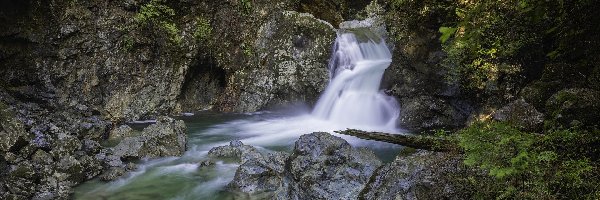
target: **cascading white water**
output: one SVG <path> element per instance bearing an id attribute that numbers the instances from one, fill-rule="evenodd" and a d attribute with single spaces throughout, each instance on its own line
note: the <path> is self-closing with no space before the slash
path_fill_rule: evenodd
<path id="1" fill-rule="evenodd" d="M 395 99 L 381 92 L 379 87 L 385 70 L 391 63 L 391 54 L 384 40 L 367 29 L 358 29 L 354 30 L 343 30 L 339 32 L 335 43 L 334 50 L 329 66 L 330 74 L 330 82 L 325 91 L 317 103 L 312 113 L 315 116 L 335 123 L 356 126 L 356 125 L 378 127 L 383 127 L 394 128 L 399 114 L 399 106 Z"/>

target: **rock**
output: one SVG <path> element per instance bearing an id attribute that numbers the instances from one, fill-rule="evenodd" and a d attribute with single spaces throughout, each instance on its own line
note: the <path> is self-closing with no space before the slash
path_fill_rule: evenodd
<path id="1" fill-rule="evenodd" d="M 356 199 L 373 173 L 381 164 L 373 152 L 362 148 L 357 149 L 353 148 L 344 140 L 326 133 L 311 133 L 300 137 L 291 156 L 280 152 L 263 156 L 256 156 L 242 163 L 236 172 L 235 178 L 229 185 L 230 190 L 253 197 L 283 199 Z"/>
<path id="2" fill-rule="evenodd" d="M 28 133 L 25 132 L 24 126 L 20 121 L 16 119 L 14 114 L 9 107 L 4 104 L 5 103 L 0 102 L 0 138 L 3 138 L 0 141 L 0 153 L 7 152 L 11 150 L 14 147 L 19 148 L 16 146 L 18 141 L 21 141 L 21 143 L 28 141 L 30 137 Z M 17 148 L 12 150 L 18 150 Z"/>
<path id="3" fill-rule="evenodd" d="M 528 103 L 532 105 L 539 111 L 545 111 L 546 107 L 546 103 L 549 98 L 560 89 L 560 82 L 555 81 L 553 82 L 534 81 L 534 82 L 529 84 L 523 88 L 520 92 L 520 96 Z"/>
<path id="4" fill-rule="evenodd" d="M 466 115 L 444 100 L 429 96 L 418 96 L 414 97 L 403 98 L 401 104 L 400 116 L 399 121 L 400 127 L 410 130 L 416 131 L 429 130 L 441 128 L 454 128 L 461 127 L 466 119 Z"/>
<path id="5" fill-rule="evenodd" d="M 116 146 L 112 148 L 112 155 L 125 159 L 134 159 L 149 158 L 173 156 L 180 156 L 186 151 L 186 127 L 182 120 L 175 120 L 168 117 L 159 117 L 156 124 L 153 124 L 145 128 L 139 136 L 125 138 Z"/>
<path id="6" fill-rule="evenodd" d="M 127 125 L 122 125 L 110 131 L 109 135 L 109 139 L 113 139 L 122 138 L 133 136 L 134 132 L 134 130 L 130 127 Z"/>
<path id="7" fill-rule="evenodd" d="M 120 177 L 126 173 L 125 169 L 120 167 L 112 167 L 114 168 L 110 168 L 103 173 L 99 176 L 100 180 L 105 181 L 110 181 L 115 180 Z"/>
<path id="8" fill-rule="evenodd" d="M 12 165 L 8 171 L 7 176 L 5 180 L 5 184 L 10 193 L 13 194 L 27 197 L 32 195 L 35 192 L 31 189 L 35 187 L 36 178 L 38 178 L 34 168 L 32 164 L 27 161 L 25 161 L 16 165 Z"/>
<path id="9" fill-rule="evenodd" d="M 501 108 L 493 114 L 493 119 L 498 121 L 507 122 L 520 129 L 526 131 L 540 131 L 542 128 L 544 117 L 544 115 L 536 110 L 535 107 L 529 104 L 522 99 L 518 99 Z"/>
<path id="10" fill-rule="evenodd" d="M 591 89 L 581 88 L 573 88 L 561 90 L 554 94 L 546 103 L 546 109 L 550 119 L 555 122 L 566 127 L 575 126 L 598 126 L 600 121 L 600 102 L 600 92 Z"/>
<path id="11" fill-rule="evenodd" d="M 248 145 L 244 145 L 241 141 L 231 141 L 229 146 L 223 146 L 212 148 L 208 153 L 208 157 L 219 158 L 232 158 L 239 159 L 240 163 L 244 163 L 250 160 L 258 160 L 262 159 L 262 155 L 257 149 L 253 147 Z"/>
<path id="12" fill-rule="evenodd" d="M 291 11 L 285 11 L 280 13 L 276 13 L 265 23 L 260 26 L 254 45 L 256 58 L 260 63 L 259 67 L 235 74 L 236 79 L 240 79 L 238 87 L 243 89 L 239 95 L 239 100 L 235 110 L 245 112 L 258 110 L 270 105 L 275 105 L 292 102 L 315 102 L 327 84 L 328 76 L 327 66 L 331 51 L 331 47 L 335 39 L 335 31 L 331 25 L 308 14 Z"/>
<path id="13" fill-rule="evenodd" d="M 234 191 L 249 194 L 255 196 L 266 195 L 268 196 L 281 187 L 283 179 L 285 161 L 289 155 L 285 153 L 275 153 L 266 155 L 258 159 L 249 160 L 240 165 L 237 170 L 233 181 L 227 186 Z"/>
<path id="14" fill-rule="evenodd" d="M 446 153 L 432 152 L 420 150 L 410 156 L 400 155 L 391 163 L 385 165 L 378 169 L 360 195 L 358 199 L 387 199 L 391 200 L 396 199 L 403 199 L 407 200 L 420 199 L 463 199 L 468 197 L 466 192 L 461 184 L 456 177 L 469 171 L 463 167 L 461 159 L 455 155 Z"/>

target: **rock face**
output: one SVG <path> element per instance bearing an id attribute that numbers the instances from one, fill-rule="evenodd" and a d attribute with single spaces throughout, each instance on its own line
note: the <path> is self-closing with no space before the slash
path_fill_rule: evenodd
<path id="1" fill-rule="evenodd" d="M 252 52 L 248 52 L 257 63 L 257 67 L 244 69 L 236 71 L 234 76 L 237 81 L 231 86 L 229 90 L 241 90 L 235 94 L 235 105 L 231 109 L 238 111 L 255 111 L 270 105 L 275 105 L 287 102 L 315 102 L 321 91 L 325 88 L 328 78 L 327 64 L 331 53 L 331 47 L 335 39 L 335 31 L 331 25 L 308 14 L 291 11 L 285 11 L 276 13 L 261 26 L 256 34 L 257 38 L 253 43 Z"/>
<path id="2" fill-rule="evenodd" d="M 473 109 L 470 103 L 464 99 L 459 89 L 445 79 L 446 70 L 442 65 L 443 58 L 446 56 L 439 40 L 438 30 L 441 25 L 440 14 L 439 10 L 424 8 L 422 2 L 404 2 L 401 8 L 388 10 L 379 14 L 384 23 L 389 34 L 388 43 L 392 44 L 393 62 L 386 71 L 382 85 L 388 93 L 398 98 L 401 107 L 401 111 L 398 124 L 402 127 L 414 131 L 420 131 L 441 128 L 451 129 L 462 127 Z M 394 6 L 392 2 L 381 2 L 383 7 Z M 420 10 L 427 10 L 427 12 L 420 12 Z"/>
<path id="3" fill-rule="evenodd" d="M 403 199 L 407 200 L 424 199 L 463 199 L 468 197 L 462 192 L 468 192 L 455 177 L 460 177 L 460 173 L 466 173 L 467 171 L 462 164 L 462 160 L 455 156 L 444 153 L 440 153 L 425 151 L 418 151 L 411 155 L 400 155 L 391 163 L 385 165 L 378 169 L 370 180 L 371 180 L 359 196 L 360 199 L 376 199 L 380 200 L 387 199 Z"/>
<path id="4" fill-rule="evenodd" d="M 230 190 L 248 197 L 254 197 L 284 199 L 356 199 L 375 170 L 382 164 L 370 150 L 353 148 L 344 140 L 326 133 L 317 132 L 301 136 L 295 145 L 293 153 L 289 155 L 282 153 L 269 154 L 265 156 L 258 153 L 251 147 L 243 145 L 238 142 L 233 142 L 230 146 L 220 147 L 210 151 L 209 155 L 231 155 L 241 156 L 241 165 L 238 169 L 234 179 L 229 185 Z"/>
<path id="5" fill-rule="evenodd" d="M 1 93 L 3 100 L 17 106 L 6 106 L 0 101 L 0 123 L 3 127 L 0 131 L 2 138 L 0 156 L 0 199 L 26 199 L 35 198 L 40 199 L 67 198 L 70 194 L 70 188 L 83 181 L 93 178 L 102 172 L 102 163 L 93 156 L 100 151 L 100 145 L 95 140 L 104 135 L 108 129 L 110 125 L 99 116 L 77 114 L 72 110 L 66 109 L 52 112 L 36 103 L 22 104 L 14 103 L 15 99 L 8 95 Z"/>

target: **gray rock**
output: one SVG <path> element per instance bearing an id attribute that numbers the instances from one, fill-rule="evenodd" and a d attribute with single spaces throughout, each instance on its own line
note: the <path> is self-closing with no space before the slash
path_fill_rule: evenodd
<path id="1" fill-rule="evenodd" d="M 493 119 L 499 121 L 507 122 L 520 129 L 528 131 L 537 131 L 541 130 L 543 123 L 544 115 L 535 109 L 535 107 L 529 104 L 522 99 L 518 99 L 501 108 L 493 114 Z"/>
<path id="2" fill-rule="evenodd" d="M 242 163 L 236 172 L 235 178 L 229 185 L 230 190 L 254 198 L 297 199 L 356 199 L 374 172 L 381 164 L 373 152 L 361 148 L 357 149 L 353 148 L 344 140 L 326 133 L 311 133 L 300 137 L 296 144 L 292 155 L 281 153 L 270 154 L 262 156 L 256 156 Z"/>
<path id="3" fill-rule="evenodd" d="M 120 177 L 126 173 L 126 171 L 124 168 L 120 167 L 112 167 L 114 168 L 110 168 L 103 173 L 99 176 L 100 180 L 106 181 L 110 181 L 115 180 Z"/>
<path id="4" fill-rule="evenodd" d="M 167 117 L 159 117 L 156 124 L 153 124 L 145 128 L 139 136 L 125 138 L 116 146 L 112 148 L 112 155 L 122 158 L 129 159 L 133 159 L 150 158 L 172 156 L 180 156 L 186 151 L 186 127 L 183 121 L 174 119 Z"/>
<path id="5" fill-rule="evenodd" d="M 134 130 L 130 127 L 127 125 L 122 125 L 110 131 L 109 135 L 109 139 L 113 139 L 122 138 L 133 136 L 134 132 Z"/>
<path id="6" fill-rule="evenodd" d="M 269 20 L 262 24 L 256 34 L 257 38 L 254 42 L 254 50 L 253 55 L 260 62 L 258 67 L 238 72 L 234 75 L 241 81 L 236 82 L 239 88 L 244 88 L 239 95 L 239 99 L 234 111 L 253 111 L 265 108 L 266 106 L 294 102 L 315 102 L 319 94 L 326 87 L 328 77 L 327 66 L 335 36 L 335 31 L 331 25 L 308 14 L 291 11 L 276 12 Z"/>
<path id="7" fill-rule="evenodd" d="M 257 149 L 253 147 L 248 145 L 244 145 L 241 141 L 231 141 L 229 146 L 223 146 L 212 148 L 208 153 L 208 157 L 219 158 L 232 158 L 239 159 L 240 163 L 244 163 L 251 160 L 258 160 L 263 159 L 262 155 Z"/>
<path id="8" fill-rule="evenodd" d="M 465 191 L 461 184 L 455 177 L 460 177 L 462 173 L 470 173 L 463 167 L 461 158 L 455 155 L 444 153 L 424 151 L 418 151 L 410 156 L 403 155 L 399 155 L 396 160 L 379 168 L 375 173 L 368 184 L 361 193 L 359 199 L 372 199 L 385 200 L 402 199 L 406 200 L 427 199 L 462 199 L 467 198 Z"/>

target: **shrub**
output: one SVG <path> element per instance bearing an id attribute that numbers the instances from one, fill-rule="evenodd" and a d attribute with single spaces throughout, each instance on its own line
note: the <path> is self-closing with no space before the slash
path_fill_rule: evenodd
<path id="1" fill-rule="evenodd" d="M 479 122 L 459 132 L 459 145 L 464 149 L 466 165 L 486 170 L 493 179 L 489 181 L 474 180 L 478 197 L 487 198 L 533 199 L 578 198 L 598 198 L 600 180 L 598 174 L 598 151 L 595 147 L 600 146 L 600 130 L 589 131 L 573 129 L 563 130 L 549 130 L 547 134 L 542 135 L 523 132 L 505 123 L 497 122 Z"/>

